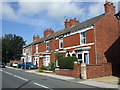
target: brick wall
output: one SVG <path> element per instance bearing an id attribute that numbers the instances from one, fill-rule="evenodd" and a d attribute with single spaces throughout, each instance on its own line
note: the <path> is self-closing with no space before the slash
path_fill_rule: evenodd
<path id="1" fill-rule="evenodd" d="M 86 31 L 86 39 L 87 43 L 94 43 L 94 29 L 89 29 L 91 30 Z"/>
<path id="2" fill-rule="evenodd" d="M 111 63 L 103 63 L 105 64 L 98 65 L 94 64 L 90 64 L 86 65 L 86 69 L 87 79 L 95 78 L 99 77 L 110 76 L 112 75 L 112 71 L 111 67 L 112 69 Z M 74 70 L 61 70 L 63 69 L 59 70 L 56 70 L 55 73 L 59 75 L 67 76 L 74 77 L 76 78 L 81 77 L 81 64 L 79 64 L 75 63 L 74 66 Z"/>
<path id="3" fill-rule="evenodd" d="M 39 61 L 39 66 L 43 65 L 43 58 L 40 58 Z"/>
<path id="4" fill-rule="evenodd" d="M 90 46 L 91 48 L 89 52 L 89 64 L 96 64 L 95 51 L 95 45 Z"/>
<path id="5" fill-rule="evenodd" d="M 74 46 L 80 45 L 80 34 L 76 34 L 74 35 L 73 35 L 66 37 L 63 39 L 64 43 L 64 48 Z"/>
<path id="6" fill-rule="evenodd" d="M 32 45 L 32 56 L 35 52 L 36 54 L 36 46 L 34 45 Z"/>
<path id="7" fill-rule="evenodd" d="M 59 40 L 55 40 L 55 49 L 59 49 Z"/>
<path id="8" fill-rule="evenodd" d="M 74 66 L 74 70 L 55 70 L 55 73 L 59 75 L 69 76 L 72 77 L 76 77 L 74 78 L 80 77 L 81 70 L 80 69 L 80 64 L 75 63 Z"/>
<path id="9" fill-rule="evenodd" d="M 39 44 L 38 47 L 38 52 L 45 52 L 46 50 L 46 43 L 41 43 L 43 44 Z"/>
<path id="10" fill-rule="evenodd" d="M 106 64 L 96 65 L 87 65 L 86 67 L 87 75 L 87 79 L 101 77 L 108 76 L 112 75 L 112 68 L 111 70 L 112 67 L 110 63 L 104 63 Z"/>
<path id="11" fill-rule="evenodd" d="M 106 14 L 103 18 L 99 20 L 100 21 L 96 23 L 95 26 L 96 40 L 96 45 L 97 59 L 99 64 L 102 63 L 107 63 L 108 60 L 107 59 L 105 55 L 105 53 L 112 45 L 117 39 L 118 37 L 118 22 L 115 16 L 114 16 L 110 14 Z"/>

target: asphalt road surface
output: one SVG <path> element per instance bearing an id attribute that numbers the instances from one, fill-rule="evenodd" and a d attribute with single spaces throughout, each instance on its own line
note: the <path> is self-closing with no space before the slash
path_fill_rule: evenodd
<path id="1" fill-rule="evenodd" d="M 28 89 L 32 89 L 32 90 L 36 89 L 43 90 L 41 89 L 46 90 L 44 89 L 49 90 L 58 90 L 69 89 L 73 90 L 76 89 L 80 90 L 83 89 L 87 90 L 85 89 L 90 89 L 91 87 L 91 90 L 95 89 L 96 90 L 105 90 L 103 89 L 102 89 L 90 86 L 79 84 L 71 82 L 68 82 L 60 80 L 47 77 L 34 74 L 32 74 L 28 73 L 23 70 L 18 70 L 6 68 L 5 68 L 1 70 L 0 71 L 1 73 L 2 71 L 2 90 L 11 89 L 15 90 Z"/>

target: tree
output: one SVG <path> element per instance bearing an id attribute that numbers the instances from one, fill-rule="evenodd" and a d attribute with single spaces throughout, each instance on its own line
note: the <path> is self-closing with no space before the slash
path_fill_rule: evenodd
<path id="1" fill-rule="evenodd" d="M 20 60 L 20 58 L 22 54 L 22 48 L 25 44 L 26 40 L 25 42 L 24 39 L 20 36 L 18 36 L 14 34 L 5 34 L 4 38 L 3 36 L 2 39 L 2 61 L 6 63 L 10 61 L 11 60 Z"/>

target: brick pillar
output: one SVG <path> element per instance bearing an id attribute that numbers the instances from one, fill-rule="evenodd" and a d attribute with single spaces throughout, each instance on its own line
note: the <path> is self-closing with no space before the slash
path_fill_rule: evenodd
<path id="1" fill-rule="evenodd" d="M 74 62 L 74 77 L 80 77 L 81 72 L 80 68 L 80 64 L 79 64 L 76 62 Z"/>
<path id="2" fill-rule="evenodd" d="M 81 65 L 81 78 L 83 79 L 87 79 L 86 70 L 86 65 L 87 64 L 83 63 Z"/>

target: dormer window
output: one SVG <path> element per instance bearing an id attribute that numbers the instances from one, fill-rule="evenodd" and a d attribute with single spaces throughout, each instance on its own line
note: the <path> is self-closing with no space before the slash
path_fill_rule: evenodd
<path id="1" fill-rule="evenodd" d="M 46 42 L 46 52 L 49 52 L 50 48 L 49 50 L 49 42 Z"/>
<path id="2" fill-rule="evenodd" d="M 80 35 L 80 44 L 86 44 L 86 32 L 81 32 Z"/>
<path id="3" fill-rule="evenodd" d="M 59 41 L 59 49 L 63 49 L 63 38 L 60 38 Z"/>

